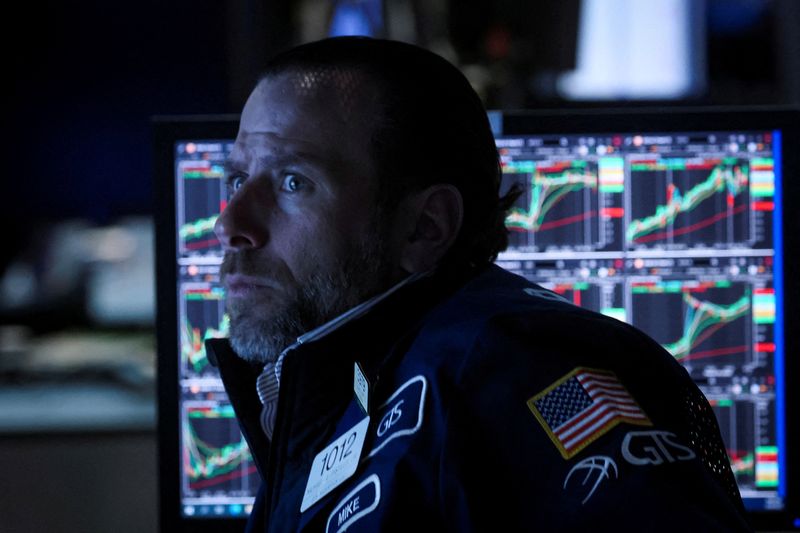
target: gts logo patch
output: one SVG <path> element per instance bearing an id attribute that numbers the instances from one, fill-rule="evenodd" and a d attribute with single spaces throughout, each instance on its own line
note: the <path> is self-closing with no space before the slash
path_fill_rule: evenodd
<path id="1" fill-rule="evenodd" d="M 418 431 L 422 425 L 427 388 L 427 379 L 420 374 L 407 381 L 396 390 L 392 395 L 377 411 L 375 418 L 378 422 L 375 430 L 375 440 L 369 457 L 373 456 L 391 441 L 401 436 L 412 435 Z"/>

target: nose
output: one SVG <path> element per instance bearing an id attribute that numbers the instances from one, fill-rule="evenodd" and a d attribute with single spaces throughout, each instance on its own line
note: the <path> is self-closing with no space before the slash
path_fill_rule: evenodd
<path id="1" fill-rule="evenodd" d="M 215 222 L 214 231 L 224 250 L 229 252 L 261 248 L 268 242 L 268 206 L 258 198 L 255 190 L 247 190 L 249 187 L 245 187 L 233 196 Z"/>

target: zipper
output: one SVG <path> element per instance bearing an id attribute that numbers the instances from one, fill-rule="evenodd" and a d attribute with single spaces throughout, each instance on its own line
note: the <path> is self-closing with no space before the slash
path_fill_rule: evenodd
<path id="1" fill-rule="evenodd" d="M 268 505 L 265 506 L 265 521 L 268 530 L 272 530 L 272 524 L 270 524 L 270 517 L 277 502 L 277 496 L 276 492 L 279 484 L 276 480 L 278 459 L 286 445 L 281 436 L 288 434 L 284 427 L 284 418 L 288 420 L 287 425 L 291 420 L 284 415 L 288 408 L 287 404 L 292 397 L 287 390 L 291 382 L 292 372 L 292 362 L 286 369 L 281 370 L 281 380 L 279 388 L 276 410 L 275 426 L 273 430 L 273 438 L 269 450 L 266 471 L 265 484 L 267 492 Z M 301 343 L 295 343 L 282 352 L 279 358 L 282 366 L 286 363 L 286 356 L 295 351 Z M 285 373 L 287 368 L 289 372 Z"/>

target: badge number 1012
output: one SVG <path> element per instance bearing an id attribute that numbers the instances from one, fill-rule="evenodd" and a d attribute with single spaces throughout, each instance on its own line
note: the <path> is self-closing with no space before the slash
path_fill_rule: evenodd
<path id="1" fill-rule="evenodd" d="M 358 466 L 369 423 L 370 418 L 366 417 L 325 448 L 314 459 L 301 506 L 302 513 L 354 474 Z"/>

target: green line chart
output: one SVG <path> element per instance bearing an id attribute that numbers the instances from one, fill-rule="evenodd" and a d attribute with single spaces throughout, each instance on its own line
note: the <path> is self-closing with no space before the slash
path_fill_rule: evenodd
<path id="1" fill-rule="evenodd" d="M 181 328 L 181 345 L 182 359 L 187 366 L 187 370 L 189 370 L 195 374 L 202 374 L 205 370 L 209 368 L 209 362 L 206 354 L 205 341 L 212 338 L 220 338 L 227 337 L 229 332 L 229 316 L 225 314 L 222 321 L 217 327 L 208 327 L 201 331 L 201 327 L 195 327 L 185 320 Z"/>
<path id="2" fill-rule="evenodd" d="M 503 166 L 504 188 L 515 184 L 522 188 L 523 192 L 507 215 L 505 222 L 510 232 L 510 247 L 522 251 L 531 251 L 552 248 L 572 247 L 583 250 L 612 248 L 619 249 L 622 243 L 612 241 L 620 239 L 623 212 L 621 200 L 622 190 L 617 174 L 618 168 L 600 168 L 597 161 L 571 160 L 521 161 L 506 161 Z M 610 175 L 613 170 L 614 175 L 605 180 L 599 175 L 601 170 Z M 615 225 L 621 225 L 618 230 L 613 229 Z"/>
<path id="3" fill-rule="evenodd" d="M 521 209 L 516 207 L 511 209 L 506 220 L 506 224 L 509 228 L 535 232 L 578 221 L 585 216 L 584 212 L 569 218 L 545 222 L 546 217 L 556 204 L 564 199 L 568 193 L 579 191 L 585 188 L 596 189 L 598 182 L 597 175 L 586 172 L 585 165 L 578 165 L 577 161 L 574 167 L 560 168 L 558 172 L 546 173 L 540 170 L 533 175 L 530 181 L 530 200 L 527 208 Z"/>
<path id="4" fill-rule="evenodd" d="M 224 405 L 192 406 L 187 408 L 183 430 L 184 471 L 187 478 L 189 490 L 196 491 L 226 489 L 244 491 L 251 482 L 247 478 L 255 473 L 252 457 L 246 442 L 239 430 L 232 407 L 228 404 Z"/>
<path id="5" fill-rule="evenodd" d="M 748 283 L 720 279 L 711 281 L 689 280 L 665 280 L 654 282 L 634 282 L 631 286 L 633 324 L 647 333 L 658 342 L 683 365 L 702 367 L 723 362 L 727 364 L 745 364 L 753 355 L 754 343 L 751 332 L 754 322 L 752 287 Z"/>
<path id="6" fill-rule="evenodd" d="M 179 229 L 179 235 L 181 238 L 186 240 L 199 238 L 203 236 L 212 234 L 214 230 L 214 226 L 219 215 L 213 215 L 209 217 L 196 220 L 182 225 Z"/>
<path id="7" fill-rule="evenodd" d="M 638 245 L 668 241 L 690 243 L 705 240 L 721 242 L 743 241 L 748 239 L 746 219 L 749 212 L 749 164 L 734 158 L 693 160 L 681 158 L 640 161 L 631 164 L 632 200 L 632 218 L 625 231 L 626 243 Z M 654 197 L 653 190 L 661 192 L 662 203 L 652 204 Z"/>
<path id="8" fill-rule="evenodd" d="M 731 463 L 731 467 L 735 477 L 739 478 L 746 475 L 749 476 L 753 476 L 755 471 L 755 460 L 754 453 L 746 453 L 740 456 L 729 451 L 728 452 Z"/>
<path id="9" fill-rule="evenodd" d="M 687 292 L 683 294 L 683 300 L 686 305 L 687 312 L 684 319 L 684 335 L 673 343 L 669 343 L 663 346 L 678 360 L 688 360 L 694 358 L 699 358 L 697 354 L 692 355 L 692 349 L 713 334 L 715 330 L 739 318 L 746 316 L 750 308 L 750 293 L 746 294 L 730 305 L 720 305 L 698 299 Z M 707 356 L 722 355 L 719 350 L 702 354 Z M 727 347 L 720 350 L 729 350 Z"/>
<path id="10" fill-rule="evenodd" d="M 179 229 L 179 236 L 182 250 L 186 252 L 194 252 L 219 247 L 219 242 L 214 232 L 215 223 L 219 215 L 215 214 L 205 218 L 201 218 L 181 225 Z"/>
<path id="11" fill-rule="evenodd" d="M 194 168 L 189 166 L 184 174 L 184 179 L 178 180 L 178 189 L 177 193 L 180 200 L 178 204 L 177 214 L 178 224 L 178 240 L 179 252 L 191 256 L 221 253 L 220 244 L 214 233 L 214 225 L 219 215 L 225 208 L 227 204 L 227 190 L 222 171 L 206 171 L 201 167 Z M 213 165 L 209 168 L 217 169 L 218 165 Z M 192 166 L 197 163 L 191 162 Z"/>
<path id="12" fill-rule="evenodd" d="M 203 283 L 183 284 L 181 292 L 180 344 L 182 371 L 183 377 L 195 377 L 207 374 L 216 375 L 216 371 L 210 366 L 206 353 L 205 341 L 212 338 L 227 337 L 229 333 L 230 321 L 224 309 L 224 289 L 220 286 Z"/>

